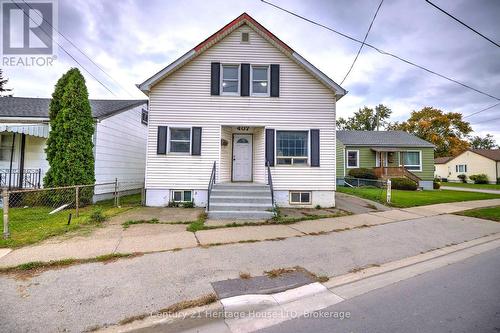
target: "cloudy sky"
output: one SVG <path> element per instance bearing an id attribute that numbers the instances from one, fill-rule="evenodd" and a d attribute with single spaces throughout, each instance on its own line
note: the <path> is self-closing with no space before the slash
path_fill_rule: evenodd
<path id="1" fill-rule="evenodd" d="M 92 73 L 110 87 L 116 96 L 110 93 L 85 72 L 91 98 L 146 98 L 135 86 L 180 56 L 243 12 L 247 12 L 281 39 L 337 82 L 341 82 L 360 45 L 266 5 L 259 0 L 224 1 L 218 0 L 148 0 L 59 0 L 59 30 L 88 55 L 115 80 L 110 79 L 61 37 L 58 41 Z M 423 0 L 384 0 L 367 42 L 500 98 L 500 49 L 430 6 Z M 498 101 L 432 75 L 369 49 L 365 47 L 350 75 L 343 85 L 349 92 L 337 105 L 338 116 L 347 117 L 363 105 L 372 106 L 382 103 L 388 105 L 394 111 L 392 120 L 405 120 L 411 111 L 430 106 L 467 115 L 494 104 Z M 269 0 L 276 4 L 306 16 L 359 39 L 363 38 L 380 0 Z M 49 97 L 59 76 L 68 69 L 77 65 L 60 50 L 56 64 L 51 67 L 3 67 L 16 96 Z M 432 0 L 438 5 L 495 41 L 500 43 L 500 0 Z M 500 105 L 489 110 L 468 118 L 477 134 L 493 133 L 500 144 L 500 118 Z"/>

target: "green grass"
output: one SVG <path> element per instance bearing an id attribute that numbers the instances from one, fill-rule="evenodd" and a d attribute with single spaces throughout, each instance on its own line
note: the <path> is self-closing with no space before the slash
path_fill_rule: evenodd
<path id="1" fill-rule="evenodd" d="M 442 203 L 476 200 L 491 199 L 495 199 L 500 198 L 500 195 L 495 194 L 472 192 L 462 192 L 450 190 L 411 191 L 393 190 L 392 189 L 391 206 L 404 208 L 409 207 L 428 205 Z M 378 188 L 358 188 L 338 187 L 337 191 L 358 196 L 364 198 L 385 204 L 386 196 L 386 191 Z"/>
<path id="2" fill-rule="evenodd" d="M 194 232 L 205 229 L 207 228 L 204 226 L 204 223 L 208 216 L 207 213 L 204 212 L 200 214 L 197 220 L 192 222 L 187 226 L 186 230 L 192 232 Z"/>
<path id="3" fill-rule="evenodd" d="M 500 222 L 500 205 L 495 207 L 481 208 L 469 210 L 458 213 L 460 215 L 485 219 Z"/>
<path id="4" fill-rule="evenodd" d="M 500 190 L 500 184 L 478 184 L 468 183 L 448 182 L 442 182 L 440 186 L 459 187 L 468 188 L 483 189 Z"/>
<path id="5" fill-rule="evenodd" d="M 108 218 L 140 205 L 140 194 L 135 194 L 120 198 L 120 208 L 113 206 L 114 200 L 109 200 L 103 201 L 96 204 L 80 208 L 79 213 L 79 217 L 75 217 L 75 209 L 66 209 L 51 215 L 48 214 L 55 208 L 42 207 L 14 208 L 9 208 L 9 218 L 10 238 L 6 239 L 0 239 L 0 248 L 7 247 L 11 247 L 15 248 L 35 243 L 54 236 L 76 231 L 89 231 L 101 225 L 101 223 L 94 222 L 91 217 L 94 212 L 100 210 L 105 217 Z M 70 225 L 67 225 L 68 219 L 70 212 L 72 216 Z M 3 209 L 1 212 L 1 221 L 3 224 Z"/>

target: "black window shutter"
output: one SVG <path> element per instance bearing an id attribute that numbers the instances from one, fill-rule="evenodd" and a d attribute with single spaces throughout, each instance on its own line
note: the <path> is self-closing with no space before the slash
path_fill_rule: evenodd
<path id="1" fill-rule="evenodd" d="M 194 155 L 201 155 L 201 140 L 202 128 L 200 127 L 193 127 L 192 130 L 192 145 L 191 154 Z"/>
<path id="2" fill-rule="evenodd" d="M 464 172 L 467 173 L 467 165 L 464 165 Z"/>
<path id="3" fill-rule="evenodd" d="M 320 130 L 318 129 L 312 129 L 310 130 L 311 138 L 311 167 L 319 167 L 320 165 Z"/>
<path id="4" fill-rule="evenodd" d="M 279 97 L 280 81 L 280 77 L 279 79 L 280 73 L 280 65 L 276 64 L 271 64 L 270 68 L 271 70 L 270 76 L 271 80 L 270 95 L 272 97 Z"/>
<path id="5" fill-rule="evenodd" d="M 250 64 L 246 64 L 242 63 L 241 66 L 241 88 L 240 90 L 241 96 L 249 96 L 250 94 Z"/>
<path id="6" fill-rule="evenodd" d="M 167 134 L 168 126 L 158 126 L 157 141 L 157 154 L 166 154 L 167 148 Z"/>
<path id="7" fill-rule="evenodd" d="M 220 63 L 219 63 L 213 62 L 215 63 L 211 63 L 211 95 L 220 95 Z"/>
<path id="8" fill-rule="evenodd" d="M 275 139 L 275 130 L 273 129 L 266 129 L 266 140 L 265 144 L 266 146 L 265 155 L 266 165 L 269 163 L 270 166 L 274 166 L 275 149 L 274 145 Z"/>

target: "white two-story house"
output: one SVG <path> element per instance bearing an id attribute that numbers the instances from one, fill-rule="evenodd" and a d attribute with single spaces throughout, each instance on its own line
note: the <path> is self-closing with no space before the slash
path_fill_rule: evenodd
<path id="1" fill-rule="evenodd" d="M 269 214 L 271 199 L 279 206 L 331 207 L 335 205 L 335 113 L 336 101 L 346 94 L 345 90 L 248 15 L 244 13 L 178 59 L 138 86 L 150 98 L 146 171 L 146 201 L 148 206 L 164 206 L 173 201 L 194 201 L 194 205 L 208 207 L 209 215 L 220 218 L 229 217 L 262 218 Z"/>

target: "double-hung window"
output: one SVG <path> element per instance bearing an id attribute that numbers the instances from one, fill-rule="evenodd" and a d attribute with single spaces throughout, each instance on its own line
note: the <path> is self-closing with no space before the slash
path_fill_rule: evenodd
<path id="1" fill-rule="evenodd" d="M 5 134 L 1 134 L 0 137 L 0 161 L 10 161 L 11 152 L 13 139 L 14 139 L 14 135 L 12 133 L 9 133 Z"/>
<path id="2" fill-rule="evenodd" d="M 179 153 L 190 153 L 191 141 L 191 128 L 170 128 L 170 133 L 169 142 L 170 152 Z"/>
<path id="3" fill-rule="evenodd" d="M 251 95 L 258 96 L 269 96 L 269 66 L 264 66 L 252 65 L 251 76 Z"/>
<path id="4" fill-rule="evenodd" d="M 357 150 L 347 150 L 347 168 L 358 168 L 359 166 L 359 151 Z"/>
<path id="5" fill-rule="evenodd" d="M 221 90 L 222 94 L 235 95 L 239 95 L 239 90 L 240 84 L 239 82 L 240 78 L 240 74 L 239 65 L 222 65 L 222 78 L 221 82 L 222 85 Z"/>
<path id="6" fill-rule="evenodd" d="M 277 165 L 306 165 L 308 162 L 308 131 L 277 131 L 276 135 Z"/>
<path id="7" fill-rule="evenodd" d="M 467 171 L 467 165 L 465 164 L 459 164 L 461 165 L 456 165 L 456 172 L 459 173 L 466 173 Z"/>
<path id="8" fill-rule="evenodd" d="M 422 170 L 421 157 L 421 152 L 419 151 L 407 151 L 403 153 L 403 165 L 407 170 L 414 171 L 420 171 Z"/>

